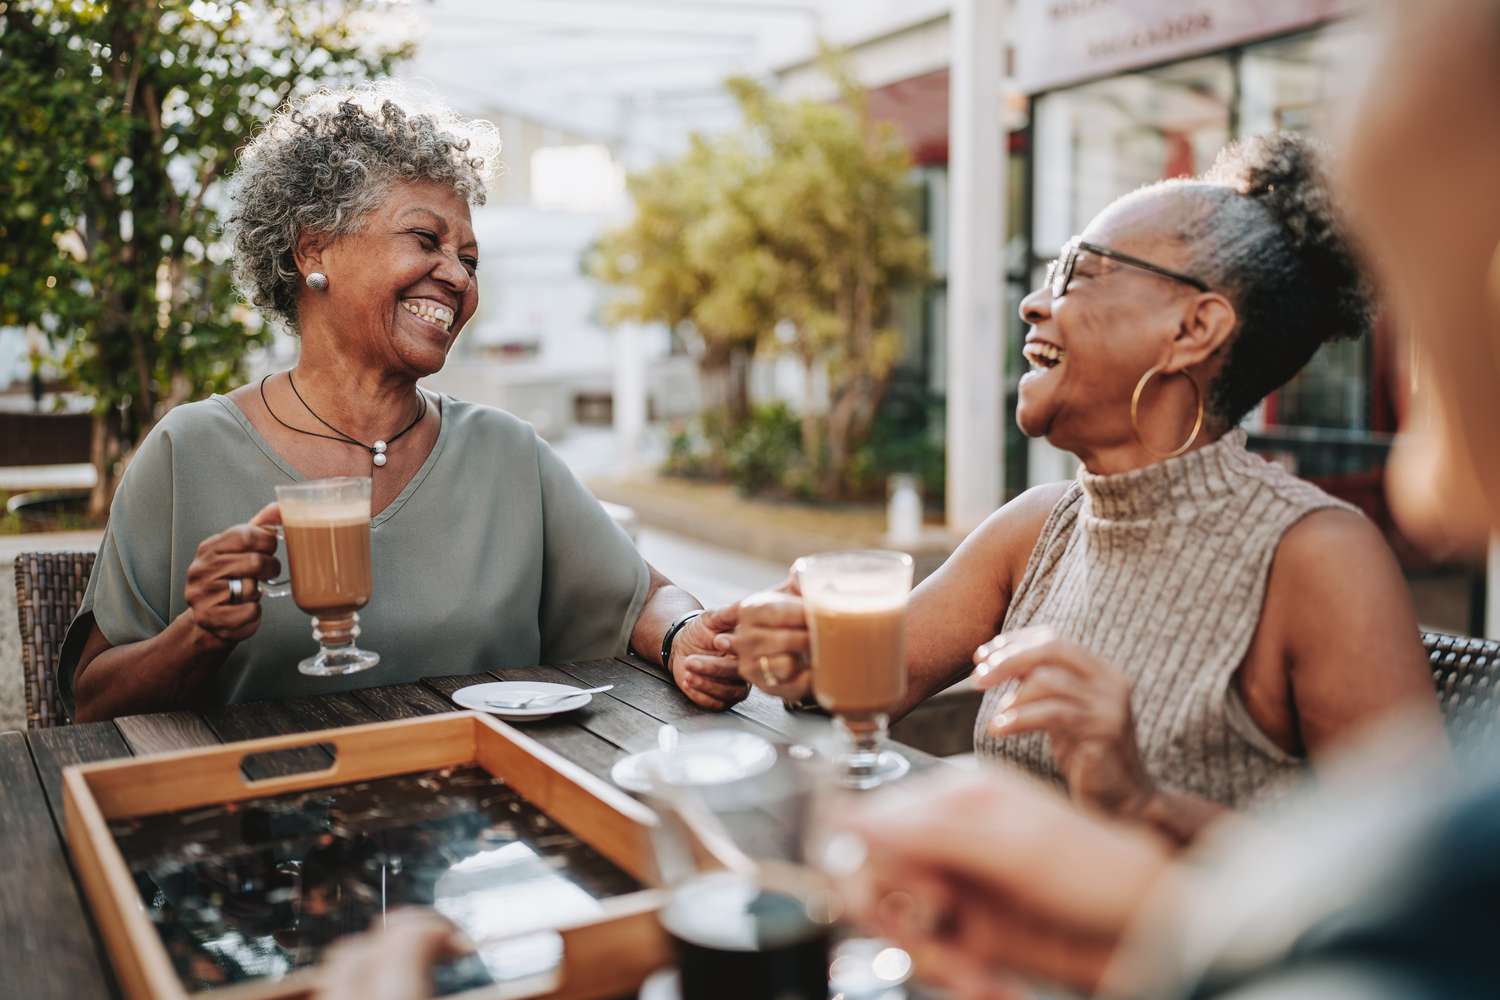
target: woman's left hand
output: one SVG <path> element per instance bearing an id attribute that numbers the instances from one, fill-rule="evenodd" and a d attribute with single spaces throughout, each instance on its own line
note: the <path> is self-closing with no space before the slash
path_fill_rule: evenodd
<path id="1" fill-rule="evenodd" d="M 738 606 L 733 604 L 706 611 L 692 620 L 679 631 L 672 643 L 671 662 L 667 666 L 677 686 L 698 706 L 714 711 L 725 710 L 748 696 L 749 686 L 740 678 L 737 656 L 726 654 L 715 645 L 715 637 L 733 629 L 738 619 Z"/>
<path id="2" fill-rule="evenodd" d="M 1142 762 L 1135 735 L 1129 681 L 1120 671 L 1078 643 L 1062 637 L 1052 627 L 1040 626 L 1003 633 L 978 648 L 974 654 L 976 686 L 986 689 L 1010 685 L 988 727 L 990 734 L 1001 737 L 1041 731 L 1049 737 L 1052 753 L 1075 801 L 1114 817 L 1138 819 L 1157 791 Z"/>

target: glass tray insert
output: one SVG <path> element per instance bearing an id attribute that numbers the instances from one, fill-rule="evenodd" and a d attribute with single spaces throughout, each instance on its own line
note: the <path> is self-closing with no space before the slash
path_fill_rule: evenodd
<path id="1" fill-rule="evenodd" d="M 518 945 L 497 950 L 508 958 L 486 962 L 490 975 L 503 979 L 546 969 L 558 956 L 534 932 L 591 917 L 605 900 L 642 889 L 636 880 L 480 767 L 468 765 L 110 822 L 110 829 L 185 988 L 190 991 L 285 974 L 317 963 L 325 949 L 338 938 L 367 929 L 391 909 L 411 905 L 435 907 L 481 944 L 505 937 Z"/>

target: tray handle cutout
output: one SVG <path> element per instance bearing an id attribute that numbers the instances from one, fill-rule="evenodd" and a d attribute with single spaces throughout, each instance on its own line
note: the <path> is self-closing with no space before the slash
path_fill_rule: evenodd
<path id="1" fill-rule="evenodd" d="M 321 741 L 269 750 L 247 753 L 240 758 L 239 770 L 246 787 L 256 788 L 286 778 L 301 779 L 316 776 L 331 776 L 337 771 L 338 749 L 334 742 Z"/>

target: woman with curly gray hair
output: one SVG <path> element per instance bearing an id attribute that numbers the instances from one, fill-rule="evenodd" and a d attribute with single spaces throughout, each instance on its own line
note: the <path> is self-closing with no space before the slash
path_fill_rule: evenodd
<path id="1" fill-rule="evenodd" d="M 711 649 L 718 618 L 644 562 L 625 535 L 529 425 L 505 413 L 424 390 L 417 381 L 438 371 L 478 303 L 479 252 L 469 208 L 483 202 L 485 169 L 497 153 L 492 127 L 437 109 L 411 109 L 381 90 L 320 95 L 279 112 L 244 148 L 232 186 L 234 267 L 246 298 L 301 337 L 295 368 L 170 412 L 143 442 L 122 480 L 90 584 L 59 663 L 59 687 L 78 721 L 197 705 L 284 697 L 516 665 L 600 658 L 635 649 L 666 666 L 689 698 L 708 708 L 724 708 L 746 694 L 731 660 Z M 378 669 L 335 679 L 302 676 L 293 666 L 308 646 L 306 617 L 284 602 L 261 606 L 259 583 L 277 576 L 276 505 L 265 503 L 277 484 L 341 476 L 371 477 L 374 592 L 365 610 L 363 641 L 383 655 Z"/>

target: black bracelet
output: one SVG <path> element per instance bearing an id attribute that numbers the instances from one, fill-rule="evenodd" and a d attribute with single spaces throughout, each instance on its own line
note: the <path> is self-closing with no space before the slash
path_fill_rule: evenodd
<path id="1" fill-rule="evenodd" d="M 673 643 L 678 632 L 693 619 L 704 613 L 706 609 L 701 608 L 686 613 L 673 621 L 664 634 L 660 651 L 661 657 L 661 666 L 670 673 L 670 656 Z"/>

